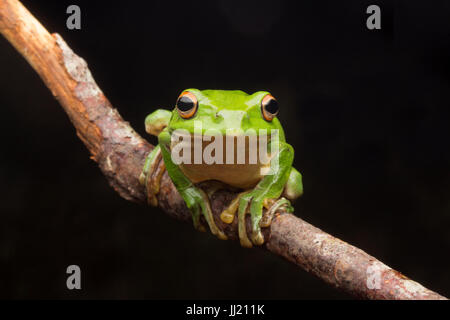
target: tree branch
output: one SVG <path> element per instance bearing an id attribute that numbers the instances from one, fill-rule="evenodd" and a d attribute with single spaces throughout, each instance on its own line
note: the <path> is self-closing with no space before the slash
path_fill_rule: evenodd
<path id="1" fill-rule="evenodd" d="M 136 133 L 111 105 L 93 79 L 85 61 L 76 55 L 72 51 L 58 34 L 50 35 L 44 27 L 16 0 L 0 0 L 0 31 L 31 65 L 54 95 L 68 115 L 77 132 L 113 188 L 125 199 L 142 203 L 146 203 L 146 194 L 138 180 L 146 156 L 153 147 Z M 361 250 L 322 231 L 291 214 L 281 213 L 275 217 L 270 227 L 264 229 L 265 246 L 268 250 L 285 258 L 330 284 L 359 298 L 372 299 L 447 299 L 440 295 L 407 278 Z M 168 214 L 180 220 L 191 221 L 190 214 L 166 172 L 161 180 L 161 190 L 158 196 L 159 206 Z M 229 191 L 222 190 L 213 195 L 211 203 L 217 225 L 232 239 L 237 239 L 237 219 L 230 225 L 222 223 L 218 216 L 235 194 Z"/>

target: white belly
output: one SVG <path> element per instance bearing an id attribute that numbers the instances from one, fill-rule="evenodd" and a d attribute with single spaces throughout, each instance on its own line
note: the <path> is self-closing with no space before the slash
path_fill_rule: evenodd
<path id="1" fill-rule="evenodd" d="M 271 157 L 261 159 L 259 153 L 259 143 L 252 144 L 248 138 L 240 141 L 235 137 L 232 144 L 227 148 L 226 143 L 231 141 L 222 136 L 222 157 L 219 150 L 216 157 L 216 152 L 209 152 L 214 148 L 206 148 L 216 140 L 206 141 L 202 141 L 198 143 L 197 156 L 200 155 L 195 162 L 194 151 L 195 144 L 192 137 L 183 141 L 177 140 L 172 140 L 171 149 L 173 151 L 172 158 L 184 148 L 185 148 L 181 153 L 187 152 L 183 162 L 178 165 L 183 172 L 193 183 L 197 183 L 212 180 L 216 180 L 234 187 L 245 189 L 252 188 L 262 179 L 264 171 L 268 169 L 270 165 L 268 161 Z M 211 161 L 205 158 L 212 154 L 215 160 L 212 164 Z M 184 147 L 178 143 L 184 144 L 187 143 Z M 186 148 L 190 145 L 190 151 Z"/>

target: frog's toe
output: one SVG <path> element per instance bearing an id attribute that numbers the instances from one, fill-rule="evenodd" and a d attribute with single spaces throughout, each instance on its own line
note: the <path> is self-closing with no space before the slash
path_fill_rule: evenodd
<path id="1" fill-rule="evenodd" d="M 212 234 L 217 236 L 219 239 L 226 240 L 227 236 L 219 229 L 215 223 L 208 198 L 204 191 L 195 187 L 191 187 L 186 189 L 181 192 L 186 204 L 192 215 L 193 224 L 196 229 L 200 231 L 206 231 L 206 228 L 202 222 L 201 217 L 202 215 L 207 223 Z"/>
<path id="2" fill-rule="evenodd" d="M 228 238 L 225 233 L 224 233 L 219 229 L 218 228 L 218 233 L 215 235 L 221 240 L 227 240 Z"/>
<path id="3" fill-rule="evenodd" d="M 149 205 L 154 206 L 158 205 L 157 195 L 159 194 L 160 188 L 160 182 L 163 175 L 165 171 L 165 164 L 163 160 L 161 150 L 159 145 L 157 145 L 148 156 L 142 172 L 139 179 L 141 184 L 145 187 L 147 194 L 147 200 Z"/>
<path id="4" fill-rule="evenodd" d="M 240 193 L 234 198 L 226 209 L 224 209 L 220 215 L 220 218 L 224 223 L 231 224 L 234 220 L 235 215 L 238 210 L 241 198 L 246 194 L 250 192 L 249 191 L 245 191 L 241 193 Z"/>
<path id="5" fill-rule="evenodd" d="M 221 221 L 225 222 L 223 223 L 231 224 L 234 220 L 235 214 L 238 208 L 239 202 L 239 195 L 237 198 L 232 201 L 228 207 L 221 212 L 220 217 Z"/>
<path id="6" fill-rule="evenodd" d="M 254 244 L 259 246 L 263 244 L 264 242 L 264 238 L 260 229 L 258 228 L 260 230 L 253 230 L 252 233 L 252 241 Z"/>
<path id="7" fill-rule="evenodd" d="M 264 242 L 264 238 L 261 231 L 260 223 L 262 216 L 263 205 L 263 201 L 262 201 L 258 199 L 253 199 L 250 210 L 251 214 L 252 229 L 252 233 L 251 237 L 252 241 L 255 245 L 262 245 Z"/>
<path id="8" fill-rule="evenodd" d="M 207 229 L 206 228 L 204 224 L 204 222 L 203 224 L 199 218 L 198 221 L 194 220 L 194 223 L 193 224 L 195 229 L 201 232 L 206 232 Z"/>
<path id="9" fill-rule="evenodd" d="M 147 186 L 147 190 L 152 190 L 147 194 L 149 195 L 148 199 L 150 204 L 154 206 L 158 206 L 158 201 L 157 197 L 159 193 L 161 180 L 166 168 L 165 169 L 165 164 L 163 160 L 161 158 L 151 178 L 150 186 Z"/>
<path id="10" fill-rule="evenodd" d="M 227 240 L 228 238 L 224 232 L 218 228 L 214 221 L 213 221 L 209 223 L 209 225 L 211 233 L 221 240 Z"/>
<path id="11" fill-rule="evenodd" d="M 276 200 L 267 201 L 270 203 L 267 207 L 267 209 L 264 213 L 259 223 L 260 227 L 264 228 L 270 226 L 274 217 L 276 212 L 280 210 L 283 210 L 290 213 L 293 212 L 293 208 L 291 205 L 290 201 L 283 197 L 281 197 L 281 198 L 275 201 Z"/>
<path id="12" fill-rule="evenodd" d="M 252 247 L 252 243 L 249 239 L 247 235 L 246 224 L 246 216 L 248 207 L 252 197 L 248 195 L 245 195 L 240 198 L 239 202 L 238 221 L 238 232 L 241 246 L 244 247 L 250 248 Z"/>
<path id="13" fill-rule="evenodd" d="M 201 195 L 202 200 L 200 204 L 203 215 L 209 226 L 211 233 L 216 236 L 220 239 L 223 240 L 227 240 L 227 237 L 223 231 L 218 228 L 214 220 L 214 218 L 210 205 L 209 199 L 205 193 L 201 190 L 198 191 Z"/>
<path id="14" fill-rule="evenodd" d="M 192 215 L 193 225 L 195 229 L 202 232 L 206 232 L 206 229 L 200 218 L 201 216 L 201 209 L 200 205 L 196 204 L 195 204 L 189 208 L 191 212 Z"/>
<path id="15" fill-rule="evenodd" d="M 221 213 L 220 218 L 224 223 L 230 224 L 234 221 L 235 211 L 229 211 L 228 208 Z"/>

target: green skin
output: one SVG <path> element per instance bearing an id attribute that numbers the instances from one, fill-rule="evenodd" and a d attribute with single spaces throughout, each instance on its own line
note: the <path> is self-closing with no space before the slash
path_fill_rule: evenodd
<path id="1" fill-rule="evenodd" d="M 238 211 L 239 238 L 242 246 L 247 247 L 264 244 L 261 228 L 270 225 L 271 217 L 263 217 L 263 207 L 268 208 L 267 212 L 273 211 L 268 204 L 277 209 L 284 207 L 286 211 L 292 210 L 289 200 L 294 200 L 303 193 L 302 176 L 292 165 L 294 157 L 293 147 L 286 143 L 283 129 L 279 121 L 276 117 L 271 121 L 264 120 L 261 110 L 261 101 L 269 92 L 260 91 L 250 95 L 240 91 L 186 89 L 198 99 L 198 110 L 192 118 L 185 119 L 180 116 L 176 108 L 171 112 L 160 109 L 147 116 L 145 123 L 147 132 L 158 137 L 159 144 L 148 156 L 141 179 L 145 180 L 150 169 L 154 166 L 158 153 L 162 154 L 165 166 L 170 177 L 192 214 L 195 229 L 205 230 L 200 217 L 204 217 L 212 233 L 221 239 L 226 239 L 225 234 L 217 228 L 211 210 L 207 194 L 194 183 L 179 166 L 172 161 L 171 154 L 171 134 L 178 129 L 183 129 L 194 135 L 194 121 L 201 121 L 203 132 L 211 129 L 216 130 L 225 135 L 231 133 L 236 136 L 250 129 L 254 129 L 258 133 L 260 129 L 266 129 L 268 134 L 274 129 L 278 130 L 279 135 L 277 153 L 270 156 L 272 164 L 277 157 L 278 166 L 272 168 L 273 174 L 262 176 L 258 183 L 253 188 L 245 190 L 233 201 L 228 210 L 231 219 L 222 218 L 223 222 L 231 223 L 234 216 L 234 210 Z M 245 223 L 245 216 L 250 213 L 252 231 L 250 239 L 248 238 Z M 287 198 L 280 198 L 282 194 Z M 269 143 L 268 152 L 271 148 Z"/>

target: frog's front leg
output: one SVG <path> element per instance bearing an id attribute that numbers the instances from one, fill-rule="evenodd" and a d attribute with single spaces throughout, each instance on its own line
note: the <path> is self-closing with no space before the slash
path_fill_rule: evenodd
<path id="1" fill-rule="evenodd" d="M 201 223 L 200 217 L 203 215 L 211 231 L 211 233 L 215 235 L 220 239 L 226 240 L 227 238 L 225 234 L 219 229 L 215 223 L 210 205 L 209 199 L 205 192 L 199 188 L 193 185 L 193 183 L 188 179 L 177 165 L 172 161 L 170 148 L 171 140 L 171 134 L 165 129 L 159 134 L 158 138 L 161 151 L 167 171 L 176 188 L 184 200 L 192 215 L 194 227 L 201 231 L 205 231 L 204 227 Z"/>
<path id="2" fill-rule="evenodd" d="M 160 188 L 160 182 L 165 170 L 165 165 L 163 160 L 162 162 L 162 155 L 160 146 L 158 144 L 149 154 L 146 159 L 143 169 L 139 179 L 140 183 L 145 187 L 149 205 L 157 206 L 158 202 L 157 198 Z M 157 137 L 168 124 L 171 116 L 169 111 L 162 109 L 158 109 L 146 117 L 145 124 L 145 128 L 147 132 Z"/>
<path id="3" fill-rule="evenodd" d="M 264 238 L 261 232 L 260 222 L 262 217 L 263 207 L 269 200 L 278 199 L 281 195 L 290 176 L 294 154 L 293 148 L 288 143 L 280 143 L 278 153 L 273 156 L 271 160 L 271 171 L 257 184 L 255 188 L 241 197 L 239 201 L 238 215 L 239 223 L 239 236 L 242 247 L 252 247 L 252 243 L 256 245 L 262 245 L 264 242 Z M 250 241 L 247 236 L 245 217 L 248 211 L 250 211 L 252 232 Z"/>

